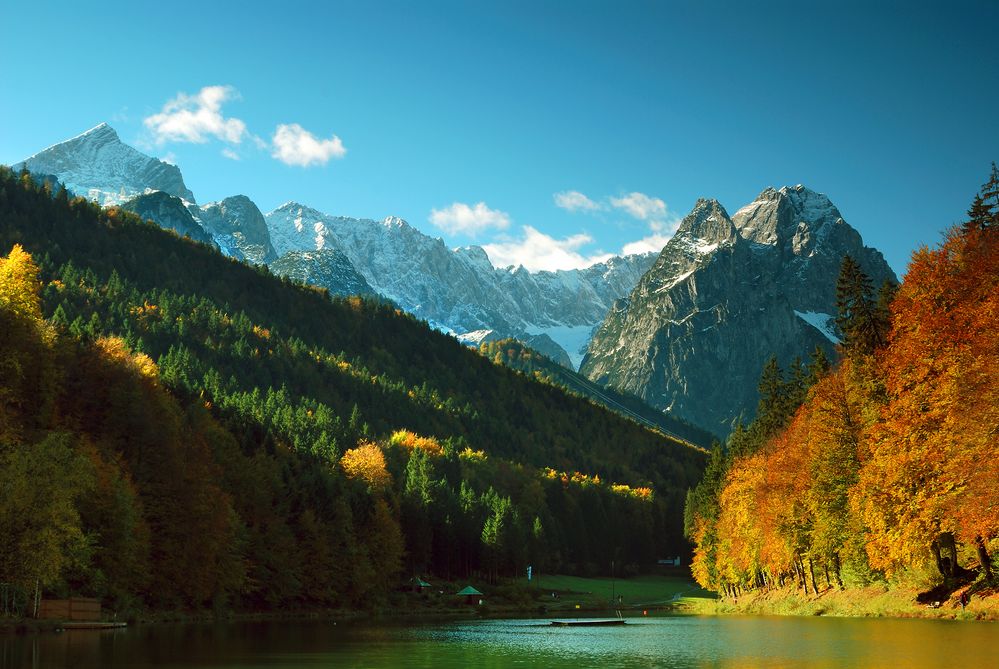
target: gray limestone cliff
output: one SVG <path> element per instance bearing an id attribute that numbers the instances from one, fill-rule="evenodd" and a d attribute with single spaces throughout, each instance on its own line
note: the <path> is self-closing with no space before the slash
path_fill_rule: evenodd
<path id="1" fill-rule="evenodd" d="M 757 385 L 764 362 L 773 354 L 785 366 L 796 357 L 806 358 L 819 344 L 831 350 L 838 338 L 833 321 L 836 313 L 835 287 L 843 255 L 853 255 L 877 287 L 886 279 L 898 281 L 880 252 L 864 246 L 859 233 L 846 223 L 826 196 L 799 186 L 764 190 L 756 200 L 730 216 L 716 200 L 700 200 L 629 296 L 615 303 L 590 343 L 580 371 L 591 380 L 640 396 L 646 402 L 711 431 L 725 435 L 736 417 L 753 415 L 758 400 Z"/>

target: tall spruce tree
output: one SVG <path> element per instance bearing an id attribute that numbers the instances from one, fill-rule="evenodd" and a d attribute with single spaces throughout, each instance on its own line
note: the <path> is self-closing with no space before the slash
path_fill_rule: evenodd
<path id="1" fill-rule="evenodd" d="M 966 232 L 975 229 L 984 229 L 999 226 L 999 169 L 993 161 L 989 179 L 975 196 L 967 214 L 968 218 L 963 227 Z"/>
<path id="2" fill-rule="evenodd" d="M 844 345 L 848 352 L 866 356 L 885 345 L 888 325 L 879 312 L 870 279 L 852 256 L 846 255 L 843 259 L 837 283 L 837 300 L 838 316 L 835 322 L 843 335 Z"/>
<path id="3" fill-rule="evenodd" d="M 981 192 L 982 199 L 989 212 L 985 227 L 990 227 L 999 225 L 999 169 L 994 161 L 993 163 L 989 179 L 982 187 Z"/>

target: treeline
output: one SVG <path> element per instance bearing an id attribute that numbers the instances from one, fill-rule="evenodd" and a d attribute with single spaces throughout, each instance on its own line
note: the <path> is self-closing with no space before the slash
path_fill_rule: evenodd
<path id="1" fill-rule="evenodd" d="M 265 269 L 242 265 L 117 209 L 103 210 L 52 185 L 0 168 L 0 248 L 12 249 L 0 268 L 0 537 L 0 581 L 31 595 L 36 590 L 100 596 L 113 608 L 355 606 L 375 601 L 416 574 L 492 578 L 520 573 L 525 566 L 593 574 L 608 570 L 610 562 L 644 564 L 682 547 L 682 492 L 700 477 L 704 456 L 586 402 L 496 365 L 391 307 L 357 299 L 331 300 L 325 292 L 271 276 Z"/>
<path id="2" fill-rule="evenodd" d="M 478 349 L 481 354 L 496 363 L 506 365 L 540 381 L 562 388 L 565 392 L 585 398 L 650 428 L 706 449 L 717 439 L 714 435 L 665 412 L 653 408 L 636 396 L 600 386 L 515 339 L 504 339 L 481 344 Z"/>
<path id="3" fill-rule="evenodd" d="M 992 176 L 974 201 L 966 223 L 949 231 L 940 247 L 915 251 L 902 286 L 883 286 L 878 297 L 856 263 L 845 257 L 838 283 L 839 326 L 844 336 L 840 363 L 830 370 L 816 364 L 805 384 L 789 382 L 772 361 L 763 375 L 758 416 L 748 428 L 735 431 L 724 449 L 719 446 L 712 453 L 703 481 L 688 495 L 685 529 L 696 546 L 692 572 L 702 586 L 733 595 L 741 589 L 780 586 L 792 581 L 807 594 L 831 587 L 850 587 L 880 580 L 917 580 L 931 569 L 950 584 L 975 576 L 967 569 L 977 563 L 980 578 L 992 580 L 992 557 L 999 548 L 999 465 L 995 441 L 999 430 L 999 214 L 999 172 L 993 164 Z"/>

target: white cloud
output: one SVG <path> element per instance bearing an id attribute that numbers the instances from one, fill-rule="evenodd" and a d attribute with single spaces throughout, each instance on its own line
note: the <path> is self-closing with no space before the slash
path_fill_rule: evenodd
<path id="1" fill-rule="evenodd" d="M 319 139 L 301 126 L 294 124 L 278 124 L 272 139 L 272 157 L 288 165 L 307 167 L 313 165 L 328 163 L 330 159 L 344 157 L 347 151 L 339 137 L 335 135 L 328 139 Z"/>
<path id="2" fill-rule="evenodd" d="M 160 157 L 159 160 L 168 164 L 173 165 L 177 165 L 177 158 L 175 154 L 171 151 Z"/>
<path id="3" fill-rule="evenodd" d="M 484 249 L 495 267 L 505 267 L 522 265 L 530 271 L 568 269 L 579 269 L 610 258 L 611 254 L 598 253 L 591 256 L 584 256 L 578 250 L 593 241 L 589 235 L 581 233 L 559 240 L 543 233 L 530 226 L 523 226 L 523 239 L 483 245 Z"/>
<path id="4" fill-rule="evenodd" d="M 502 211 L 491 209 L 483 202 L 479 202 L 472 206 L 460 202 L 456 202 L 443 209 L 433 209 L 428 219 L 434 226 L 450 234 L 459 234 L 474 235 L 489 228 L 506 229 L 511 221 L 509 215 Z"/>
<path id="5" fill-rule="evenodd" d="M 228 147 L 224 147 L 221 152 L 222 155 L 227 158 L 236 161 L 240 161 L 241 157 L 236 151 Z"/>
<path id="6" fill-rule="evenodd" d="M 226 118 L 222 113 L 222 104 L 231 99 L 238 99 L 238 93 L 232 86 L 208 86 L 203 88 L 194 96 L 181 93 L 165 104 L 160 113 L 154 114 L 144 119 L 143 123 L 153 134 L 154 141 L 158 146 L 171 141 L 195 143 L 204 143 L 213 137 L 233 145 L 241 142 L 246 133 L 246 124 L 238 118 Z"/>
<path id="7" fill-rule="evenodd" d="M 621 198 L 610 198 L 610 202 L 613 207 L 623 210 L 635 218 L 655 224 L 664 221 L 667 215 L 667 205 L 662 199 L 649 196 L 639 192 L 633 192 Z"/>
<path id="8" fill-rule="evenodd" d="M 654 233 L 644 238 L 624 245 L 621 255 L 642 254 L 652 252 L 660 252 L 672 236 L 672 234 L 665 234 Z"/>
<path id="9" fill-rule="evenodd" d="M 586 211 L 594 211 L 603 209 L 602 205 L 592 200 L 584 194 L 578 191 L 571 190 L 556 193 L 552 196 L 557 207 L 565 209 L 571 212 Z"/>

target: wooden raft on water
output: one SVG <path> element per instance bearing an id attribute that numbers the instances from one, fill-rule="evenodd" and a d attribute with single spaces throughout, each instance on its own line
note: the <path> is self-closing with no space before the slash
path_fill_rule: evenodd
<path id="1" fill-rule="evenodd" d="M 585 620 L 565 621 L 551 621 L 551 626 L 567 627 L 574 626 L 602 626 L 623 625 L 627 622 L 623 619 L 583 619 Z"/>

